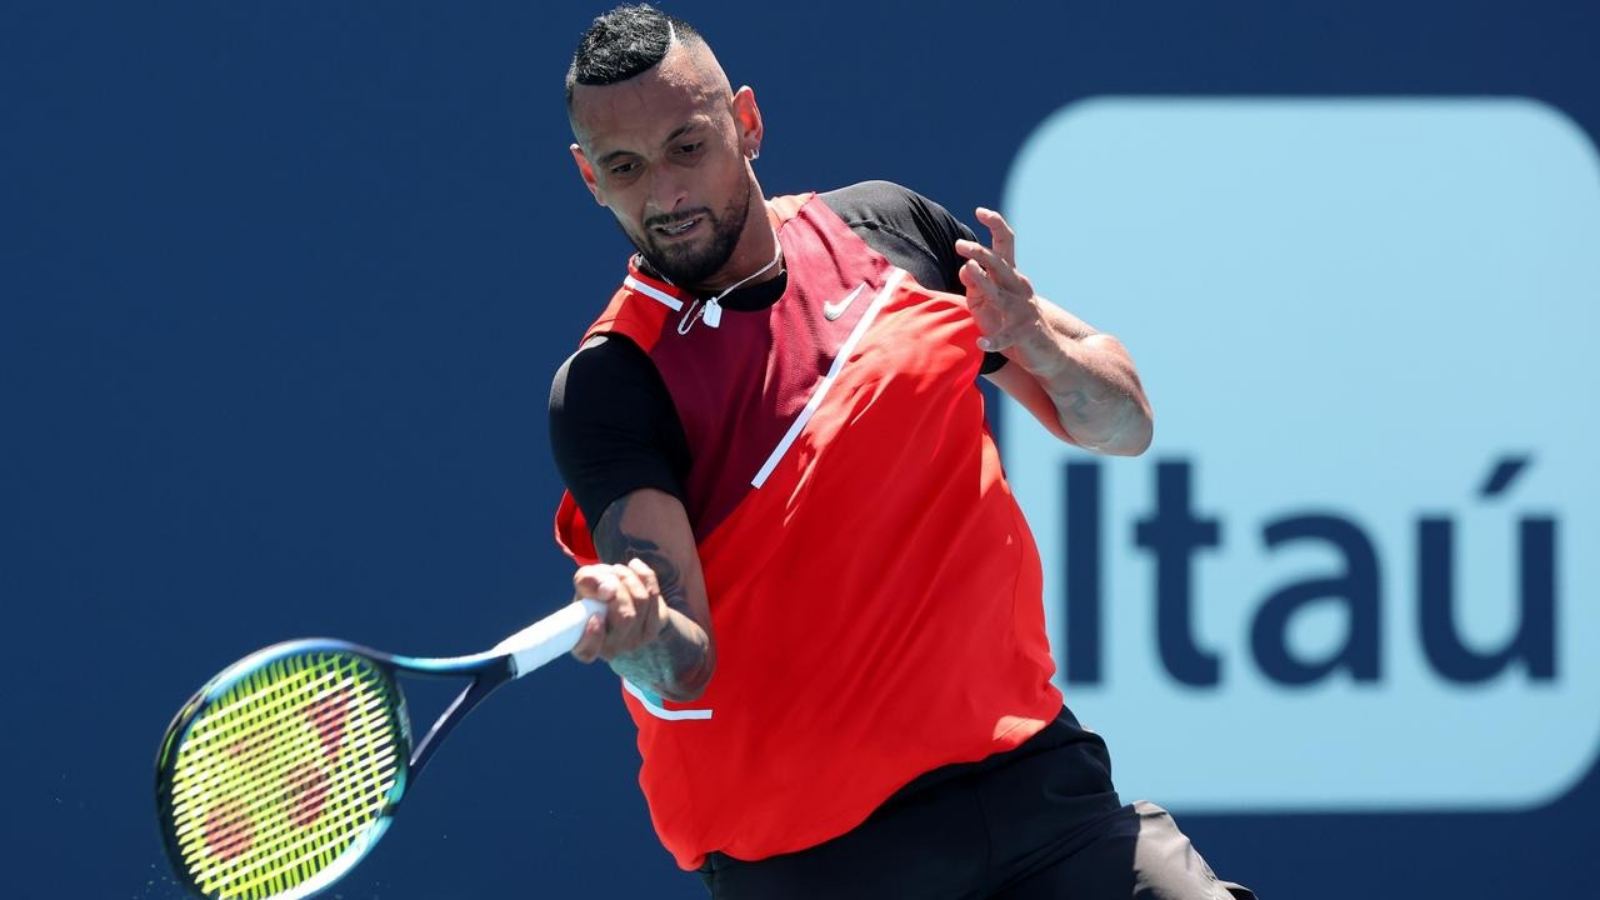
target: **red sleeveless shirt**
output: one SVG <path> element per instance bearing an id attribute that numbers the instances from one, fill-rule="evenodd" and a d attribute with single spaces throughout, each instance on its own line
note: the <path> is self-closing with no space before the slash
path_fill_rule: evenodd
<path id="1" fill-rule="evenodd" d="M 1040 557 L 1003 474 L 975 383 L 982 357 L 965 297 L 925 289 L 869 247 L 813 194 L 769 202 L 788 271 L 786 291 L 771 308 L 724 312 L 712 328 L 693 296 L 634 268 L 587 334 L 621 333 L 649 354 L 672 398 L 692 455 L 684 490 L 709 596 L 718 667 L 700 699 L 684 705 L 662 699 L 624 681 L 623 698 L 638 729 L 641 781 L 658 835 L 681 867 L 695 869 L 712 850 L 748 861 L 811 847 L 854 828 L 893 792 L 920 774 L 946 764 L 974 761 L 1018 745 L 1056 715 L 1062 705 L 1044 627 Z M 558 542 L 579 563 L 596 561 L 588 526 L 569 493 L 563 497 L 555 520 Z"/>

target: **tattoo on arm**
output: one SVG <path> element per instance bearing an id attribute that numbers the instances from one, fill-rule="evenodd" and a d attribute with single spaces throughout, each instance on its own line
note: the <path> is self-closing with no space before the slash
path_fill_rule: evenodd
<path id="1" fill-rule="evenodd" d="M 690 616 L 686 590 L 679 567 L 664 553 L 658 543 L 628 530 L 624 524 L 631 498 L 626 496 L 608 506 L 593 530 L 593 540 L 600 558 L 607 563 L 624 564 L 637 557 L 655 572 L 664 603 L 679 616 L 669 617 L 659 637 L 636 651 L 613 659 L 610 664 L 613 670 L 636 685 L 667 696 L 697 694 L 709 678 L 710 670 L 707 637 Z M 684 624 L 694 633 L 685 633 Z"/>
<path id="2" fill-rule="evenodd" d="M 659 544 L 624 529 L 623 524 L 630 498 L 625 496 L 608 507 L 593 532 L 594 544 L 602 560 L 609 563 L 624 564 L 634 558 L 640 559 L 655 572 L 663 596 L 669 606 L 680 611 L 686 611 L 686 597 L 677 566 L 661 551 Z"/>
<path id="3" fill-rule="evenodd" d="M 1070 412 L 1078 423 L 1088 422 L 1088 415 L 1085 408 L 1089 400 L 1084 390 L 1071 390 L 1057 401 L 1058 409 L 1064 409 Z"/>

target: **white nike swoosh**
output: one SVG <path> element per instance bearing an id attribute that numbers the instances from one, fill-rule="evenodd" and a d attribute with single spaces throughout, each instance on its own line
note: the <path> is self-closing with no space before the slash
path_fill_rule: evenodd
<path id="1" fill-rule="evenodd" d="M 864 282 L 837 303 L 824 303 L 823 312 L 825 319 L 832 321 L 836 320 L 842 316 L 867 286 Z"/>

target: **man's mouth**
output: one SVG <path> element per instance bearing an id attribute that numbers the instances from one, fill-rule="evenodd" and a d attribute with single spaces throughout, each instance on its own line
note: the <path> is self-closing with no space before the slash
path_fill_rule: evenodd
<path id="1" fill-rule="evenodd" d="M 652 226 L 652 230 L 659 235 L 669 238 L 675 238 L 684 236 L 694 229 L 702 220 L 703 216 L 697 215 L 689 218 L 680 220 L 664 225 Z"/>

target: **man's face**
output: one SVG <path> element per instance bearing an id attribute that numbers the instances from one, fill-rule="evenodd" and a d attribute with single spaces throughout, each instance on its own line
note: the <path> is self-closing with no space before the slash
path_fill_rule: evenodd
<path id="1" fill-rule="evenodd" d="M 693 287 L 707 282 L 728 263 L 743 232 L 755 187 L 745 160 L 734 102 L 719 69 L 709 68 L 695 50 L 676 44 L 655 68 L 615 85 L 575 87 L 571 112 L 575 136 L 574 154 L 597 201 L 611 209 L 627 237 L 654 268 L 676 284 Z"/>

